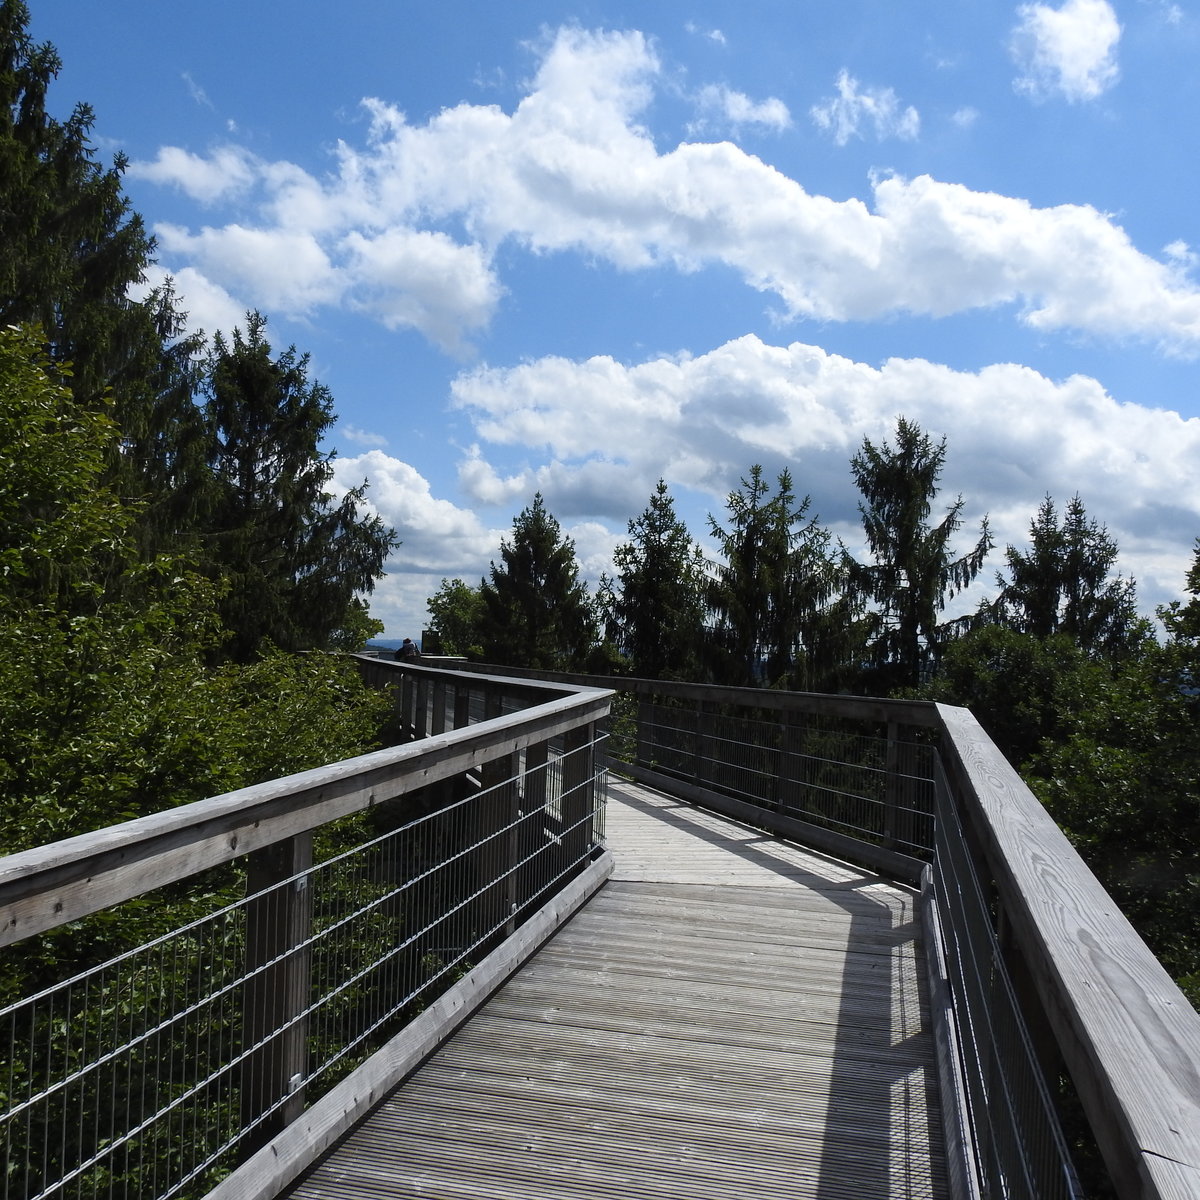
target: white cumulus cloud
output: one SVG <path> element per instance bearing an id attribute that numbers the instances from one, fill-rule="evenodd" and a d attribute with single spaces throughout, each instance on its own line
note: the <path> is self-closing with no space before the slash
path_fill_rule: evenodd
<path id="1" fill-rule="evenodd" d="M 220 147 L 207 156 L 199 156 L 180 147 L 161 147 L 155 160 L 130 163 L 126 173 L 133 178 L 176 187 L 202 204 L 211 204 L 220 199 L 245 192 L 253 186 L 263 166 L 247 151 L 235 146 Z"/>
<path id="2" fill-rule="evenodd" d="M 414 327 L 437 345 L 458 354 L 503 304 L 504 288 L 497 252 L 504 245 L 536 253 L 572 253 L 627 269 L 729 267 L 751 287 L 779 298 L 791 319 L 867 320 L 903 312 L 935 316 L 1005 304 L 1039 330 L 1071 329 L 1114 338 L 1135 337 L 1188 353 L 1200 348 L 1200 291 L 1170 255 L 1161 260 L 1141 252 L 1112 217 L 1080 203 L 1039 209 L 1022 198 L 978 191 L 927 176 L 874 178 L 862 196 L 838 201 L 816 193 L 731 142 L 687 141 L 662 153 L 640 120 L 664 71 L 651 43 L 640 33 L 595 33 L 570 27 L 549 41 L 528 92 L 510 114 L 495 105 L 460 104 L 416 125 L 384 100 L 369 101 L 370 131 L 364 145 L 340 144 L 331 172 L 319 178 L 293 165 L 223 151 L 206 160 L 165 150 L 141 171 L 158 182 L 183 187 L 203 203 L 236 187 L 258 207 L 225 224 L 159 226 L 157 233 L 167 266 L 190 269 L 255 307 L 307 316 L 330 304 L 358 308 L 390 328 Z M 843 75 L 839 97 L 821 112 L 835 138 L 861 130 L 896 136 L 916 135 L 917 115 L 888 92 L 865 89 Z M 724 112 L 782 120 L 784 112 L 717 90 Z M 1099 0 L 1076 0 L 1063 14 Z"/>
<path id="3" fill-rule="evenodd" d="M 1018 10 L 1019 21 L 1012 35 L 1011 52 L 1022 73 L 1015 82 L 1018 89 L 1038 99 L 1059 95 L 1072 102 L 1094 100 L 1114 85 L 1119 75 L 1117 52 L 1121 31 L 1114 9 L 1108 0 L 1068 0 L 1059 8 L 1036 3 L 1022 5 Z"/>
<path id="4" fill-rule="evenodd" d="M 399 536 L 403 545 L 393 556 L 393 566 L 416 571 L 442 569 L 450 573 L 477 568 L 481 556 L 488 554 L 498 542 L 498 531 L 487 529 L 474 512 L 433 496 L 429 482 L 411 465 L 377 448 L 362 454 L 333 460 L 335 485 L 344 492 L 368 481 L 368 490 L 365 499 L 370 511 L 379 515 Z"/>

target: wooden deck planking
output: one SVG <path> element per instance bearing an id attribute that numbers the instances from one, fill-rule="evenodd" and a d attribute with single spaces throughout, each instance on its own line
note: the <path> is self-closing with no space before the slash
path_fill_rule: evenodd
<path id="1" fill-rule="evenodd" d="M 621 781 L 613 781 L 606 833 L 618 864 L 612 881 L 403 1086 L 292 1192 L 294 1200 L 412 1197 L 578 1200 L 605 1197 L 737 1198 L 814 1197 L 823 1200 L 944 1197 L 932 1040 L 926 1025 L 912 891 Z"/>

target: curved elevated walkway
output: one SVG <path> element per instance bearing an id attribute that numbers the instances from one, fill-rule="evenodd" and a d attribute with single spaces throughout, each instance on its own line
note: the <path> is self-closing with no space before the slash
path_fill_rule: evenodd
<path id="1" fill-rule="evenodd" d="M 585 908 L 365 1122 L 289 1193 L 296 1200 L 414 1197 L 532 1200 L 595 1200 L 605 1197 L 865 1199 L 945 1197 L 933 1040 L 928 1023 L 913 891 L 616 778 L 610 782 L 606 838 L 617 862 L 613 877 Z"/>

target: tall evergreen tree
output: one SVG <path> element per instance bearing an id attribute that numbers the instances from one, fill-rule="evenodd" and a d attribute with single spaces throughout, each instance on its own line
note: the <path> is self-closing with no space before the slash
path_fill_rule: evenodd
<path id="1" fill-rule="evenodd" d="M 1078 493 L 1069 503 L 1061 523 L 1051 497 L 1047 496 L 1030 524 L 1030 549 L 1022 551 L 1011 545 L 1005 550 L 1009 577 L 996 576 L 1001 589 L 999 608 L 1003 621 L 1016 629 L 1042 638 L 1058 633 L 1070 636 L 1088 655 L 1111 656 L 1127 650 L 1141 638 L 1134 581 L 1111 575 L 1118 556 L 1118 545 L 1103 526 L 1089 519 Z"/>
<path id="2" fill-rule="evenodd" d="M 617 547 L 614 553 L 616 580 L 612 605 L 617 643 L 628 658 L 634 675 L 647 678 L 698 679 L 699 663 L 698 649 L 704 622 L 705 564 L 685 525 L 675 513 L 674 504 L 664 480 L 660 479 L 642 515 L 628 522 L 629 541 Z"/>
<path id="3" fill-rule="evenodd" d="M 713 636 L 718 675 L 727 683 L 747 685 L 764 682 L 776 685 L 787 678 L 796 664 L 817 642 L 821 616 L 833 589 L 834 575 L 828 552 L 830 536 L 808 513 L 810 497 L 797 501 L 787 469 L 778 475 L 777 490 L 773 496 L 758 464 L 727 499 L 728 529 L 709 516 L 710 531 L 719 545 L 722 561 L 708 588 L 708 604 L 715 621 Z"/>
<path id="4" fill-rule="evenodd" d="M 214 588 L 177 556 L 143 560 L 133 534 L 134 511 L 104 480 L 105 460 L 120 431 L 102 414 L 80 403 L 57 381 L 38 334 L 0 329 L 0 846 L 7 853 L 360 752 L 382 716 L 375 701 L 359 690 L 356 673 L 333 658 L 279 655 L 249 666 L 205 671 L 202 658 L 219 635 Z"/>
<path id="5" fill-rule="evenodd" d="M 60 373 L 78 402 L 100 409 L 108 395 L 122 435 L 109 452 L 109 474 L 122 495 L 154 501 L 141 510 L 142 539 L 150 550 L 168 543 L 193 501 L 198 427 L 191 402 L 201 338 L 184 334 L 184 320 L 170 286 L 135 301 L 129 291 L 143 282 L 155 247 L 121 188 L 125 161 L 119 154 L 110 168 L 100 165 L 92 139 L 93 112 L 82 102 L 61 122 L 46 110 L 47 91 L 62 63 L 51 44 L 35 45 L 28 34 L 29 11 L 21 0 L 0 2 L 0 327 L 21 323 L 39 326 Z"/>
<path id="6" fill-rule="evenodd" d="M 92 369 L 93 360 L 104 352 L 102 330 L 125 304 L 127 288 L 141 279 L 153 249 L 139 216 L 131 212 L 122 191 L 123 158 L 106 170 L 96 161 L 91 139 L 93 113 L 86 104 L 78 104 L 65 122 L 55 119 L 46 110 L 47 89 L 61 68 L 61 60 L 51 44 L 35 45 L 28 36 L 29 11 L 21 0 L 0 2 L 0 324 L 30 323 L 41 325 L 58 361 L 73 361 L 76 396 L 87 402 L 108 382 Z"/>
<path id="7" fill-rule="evenodd" d="M 855 592 L 874 604 L 876 628 L 871 647 L 871 686 L 887 690 L 917 686 L 926 668 L 935 664 L 942 645 L 953 629 L 938 621 L 947 601 L 974 581 L 992 544 L 985 516 L 977 542 L 964 554 L 955 556 L 950 542 L 962 524 L 963 498 L 959 496 L 936 526 L 928 523 L 945 459 L 946 440 L 934 444 L 918 425 L 902 417 L 898 420 L 894 447 L 885 441 L 876 447 L 867 437 L 850 465 L 862 499 L 859 506 L 872 563 L 859 563 L 846 553 L 845 562 Z"/>
<path id="8" fill-rule="evenodd" d="M 250 312 L 245 333 L 236 328 L 231 344 L 218 334 L 206 367 L 204 416 L 210 476 L 198 553 L 206 571 L 227 585 L 221 616 L 231 636 L 226 652 L 237 661 L 250 661 L 269 644 L 288 650 L 321 649 L 340 644 L 339 633 L 347 623 L 360 624 L 359 594 L 371 591 L 396 538 L 377 516 L 359 515 L 366 484 L 351 491 L 336 505 L 326 488 L 332 476 L 332 454 L 321 450 L 321 437 L 334 419 L 332 399 L 326 387 L 308 379 L 308 358 L 291 347 L 275 358 L 264 334 L 265 318 Z"/>
<path id="9" fill-rule="evenodd" d="M 549 670 L 568 670 L 584 665 L 597 638 L 595 619 L 585 584 L 579 578 L 574 542 L 563 535 L 558 521 L 547 511 L 541 493 L 514 519 L 512 539 L 501 541 L 501 564 L 491 562 L 490 579 L 481 581 L 483 608 L 481 629 L 484 657 L 488 662 Z"/>

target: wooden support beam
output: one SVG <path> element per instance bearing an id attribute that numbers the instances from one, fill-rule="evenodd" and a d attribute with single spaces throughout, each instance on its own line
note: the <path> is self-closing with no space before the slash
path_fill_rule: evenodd
<path id="1" fill-rule="evenodd" d="M 303 1084 L 307 1074 L 307 1020 L 303 1015 L 310 1001 L 311 957 L 307 944 L 311 931 L 311 895 L 305 871 L 312 866 L 312 834 L 304 832 L 249 855 L 246 888 L 251 900 L 246 911 L 246 982 L 243 989 L 243 1045 L 251 1051 L 241 1068 L 241 1119 L 243 1127 L 258 1126 L 247 1145 L 254 1150 L 296 1118 L 305 1109 Z"/>

